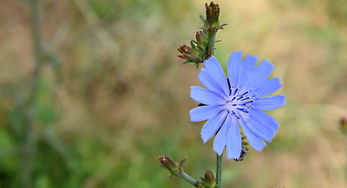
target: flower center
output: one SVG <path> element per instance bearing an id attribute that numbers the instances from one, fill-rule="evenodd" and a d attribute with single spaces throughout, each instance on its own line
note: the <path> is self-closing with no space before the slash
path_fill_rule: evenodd
<path id="1" fill-rule="evenodd" d="M 227 108 L 230 112 L 236 109 L 237 103 L 236 105 L 235 101 L 227 100 Z"/>
<path id="2" fill-rule="evenodd" d="M 255 101 L 254 100 L 249 94 L 249 92 L 245 92 L 241 94 L 238 94 L 237 89 L 234 92 L 230 91 L 230 94 L 227 100 L 226 101 L 226 107 L 229 112 L 230 113 L 234 114 L 237 118 L 236 112 L 239 111 L 240 111 L 244 113 L 248 113 L 250 108 L 252 108 L 251 104 Z"/>

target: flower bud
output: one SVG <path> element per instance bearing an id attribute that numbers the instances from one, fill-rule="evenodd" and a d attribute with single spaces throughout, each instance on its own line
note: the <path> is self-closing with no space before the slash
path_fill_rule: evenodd
<path id="1" fill-rule="evenodd" d="M 180 53 L 185 54 L 192 54 L 192 50 L 191 47 L 190 47 L 186 45 L 180 45 L 178 49 L 177 49 Z"/>
<path id="2" fill-rule="evenodd" d="M 181 170 L 179 165 L 171 160 L 167 155 L 160 155 L 158 158 L 158 159 L 162 166 L 166 168 L 168 170 L 169 170 L 172 175 L 176 175 Z"/>
<path id="3" fill-rule="evenodd" d="M 204 40 L 203 34 L 202 31 L 197 31 L 196 34 L 196 40 L 198 44 L 202 44 Z"/>
<path id="4" fill-rule="evenodd" d="M 214 188 L 216 185 L 215 177 L 214 176 L 212 172 L 213 171 L 207 170 L 205 173 L 203 180 L 203 185 L 207 188 Z"/>
<path id="5" fill-rule="evenodd" d="M 219 6 L 219 5 L 212 2 L 209 4 L 205 3 L 206 11 L 206 18 L 205 27 L 209 28 L 211 31 L 211 29 L 214 30 L 218 29 L 219 25 L 219 21 L 218 19 L 220 11 Z"/>

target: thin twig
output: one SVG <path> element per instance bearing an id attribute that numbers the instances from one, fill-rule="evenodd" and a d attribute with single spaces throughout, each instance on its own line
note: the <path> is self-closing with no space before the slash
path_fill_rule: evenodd
<path id="1" fill-rule="evenodd" d="M 168 170 L 171 174 L 171 176 L 176 176 L 181 178 L 185 180 L 189 183 L 196 187 L 201 188 L 202 188 L 202 186 L 201 182 L 199 182 L 186 173 L 184 171 L 182 167 L 182 166 L 185 161 L 186 160 L 182 160 L 179 162 L 178 163 L 174 161 L 168 156 L 164 154 L 158 157 L 158 159 L 162 166 L 163 167 Z"/>

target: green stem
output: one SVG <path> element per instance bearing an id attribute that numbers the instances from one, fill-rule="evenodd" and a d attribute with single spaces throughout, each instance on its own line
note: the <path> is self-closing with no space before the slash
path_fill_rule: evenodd
<path id="1" fill-rule="evenodd" d="M 221 188 L 222 180 L 222 167 L 223 153 L 219 156 L 217 153 L 216 166 L 216 180 L 217 188 Z M 216 33 L 215 31 L 211 31 L 213 32 L 209 32 L 208 37 L 209 35 L 208 42 L 209 55 L 214 55 L 214 48 Z"/>
<path id="2" fill-rule="evenodd" d="M 177 175 L 180 177 L 185 180 L 189 183 L 196 187 L 200 187 L 200 183 L 193 178 L 189 175 L 186 173 L 182 171 Z"/>
<path id="3" fill-rule="evenodd" d="M 216 180 L 217 188 L 221 188 L 222 184 L 222 174 L 223 158 L 223 152 L 220 156 L 217 154 L 216 172 Z"/>
<path id="4" fill-rule="evenodd" d="M 209 55 L 214 55 L 214 46 L 215 42 L 216 32 L 209 32 L 208 35 L 208 49 Z"/>

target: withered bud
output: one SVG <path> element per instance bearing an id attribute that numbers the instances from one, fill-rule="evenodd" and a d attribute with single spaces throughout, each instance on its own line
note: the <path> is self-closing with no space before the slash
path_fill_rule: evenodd
<path id="1" fill-rule="evenodd" d="M 192 54 L 192 50 L 191 47 L 188 46 L 184 44 L 185 45 L 180 45 L 178 49 L 177 49 L 180 53 L 185 54 Z"/>
<path id="2" fill-rule="evenodd" d="M 181 170 L 179 165 L 171 160 L 167 155 L 160 155 L 158 158 L 158 159 L 162 166 L 166 168 L 168 170 L 169 170 L 172 175 L 176 175 Z"/>
<path id="3" fill-rule="evenodd" d="M 184 60 L 191 61 L 195 59 L 192 55 L 188 54 L 180 54 L 176 56 Z"/>

